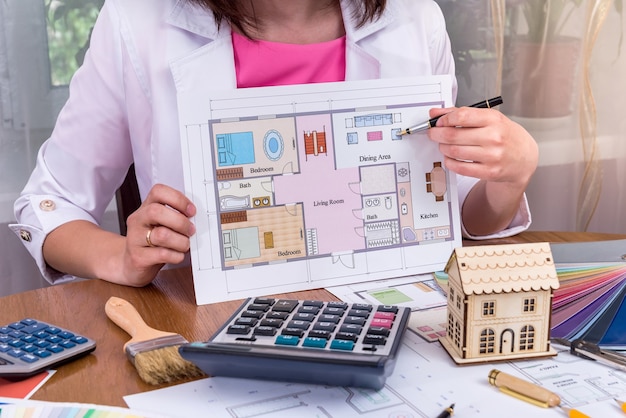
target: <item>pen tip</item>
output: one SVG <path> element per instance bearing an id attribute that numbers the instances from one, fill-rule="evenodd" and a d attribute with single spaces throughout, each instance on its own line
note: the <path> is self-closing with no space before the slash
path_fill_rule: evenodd
<path id="1" fill-rule="evenodd" d="M 405 135 L 409 133 L 409 130 L 407 129 L 403 130 L 402 129 L 399 133 L 400 136 Z"/>

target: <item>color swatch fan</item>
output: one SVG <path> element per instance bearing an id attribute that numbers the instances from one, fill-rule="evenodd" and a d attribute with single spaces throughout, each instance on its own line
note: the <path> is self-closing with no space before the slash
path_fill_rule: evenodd
<path id="1" fill-rule="evenodd" d="M 619 350 L 626 350 L 626 264 L 622 263 L 612 264 L 578 265 L 565 265 L 557 266 L 557 273 L 560 283 L 560 288 L 554 292 L 551 338 L 563 338 L 571 341 L 581 339 L 587 342 L 596 344 L 604 349 Z"/>

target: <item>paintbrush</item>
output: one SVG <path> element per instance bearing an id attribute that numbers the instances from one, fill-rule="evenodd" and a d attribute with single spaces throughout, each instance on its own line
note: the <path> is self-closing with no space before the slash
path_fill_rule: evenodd
<path id="1" fill-rule="evenodd" d="M 197 366 L 181 357 L 177 348 L 181 345 L 189 342 L 179 334 L 157 330 L 147 325 L 133 305 L 123 299 L 116 297 L 112 297 L 106 302 L 105 311 L 109 319 L 133 337 L 123 346 L 127 356 L 136 369 L 140 377 L 144 382 L 154 385 L 172 382 L 187 378 L 206 376 Z"/>

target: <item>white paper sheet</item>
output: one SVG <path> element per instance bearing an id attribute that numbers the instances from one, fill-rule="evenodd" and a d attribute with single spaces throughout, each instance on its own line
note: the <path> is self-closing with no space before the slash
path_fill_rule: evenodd
<path id="1" fill-rule="evenodd" d="M 190 244 L 197 304 L 431 272 L 443 268 L 453 249 L 461 245 L 460 218 L 455 174 L 445 171 L 437 144 L 428 140 L 425 133 L 400 136 L 399 131 L 426 120 L 429 108 L 451 106 L 451 79 L 446 76 L 422 78 L 375 80 L 245 89 L 223 92 L 206 92 L 200 86 L 192 91 L 179 92 L 179 113 L 186 192 L 199 208 L 194 221 L 198 230 Z"/>

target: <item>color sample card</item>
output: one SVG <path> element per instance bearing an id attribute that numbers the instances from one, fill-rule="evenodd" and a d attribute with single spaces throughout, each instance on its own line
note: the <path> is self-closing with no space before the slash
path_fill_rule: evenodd
<path id="1" fill-rule="evenodd" d="M 145 413 L 125 408 L 89 404 L 73 403 L 63 403 L 39 401 L 34 401 L 0 397 L 0 418 L 105 418 L 165 418 L 165 416 L 152 413 Z"/>
<path id="2" fill-rule="evenodd" d="M 626 291 L 626 263 L 613 263 L 609 264 L 578 265 L 572 264 L 557 266 L 557 272 L 561 287 L 555 291 L 553 300 L 552 327 L 551 336 L 571 340 L 582 339 L 588 342 L 596 344 L 605 349 L 626 350 L 626 305 L 625 301 Z"/>

